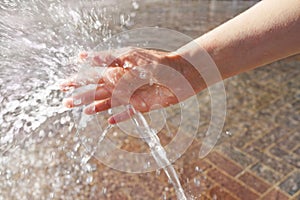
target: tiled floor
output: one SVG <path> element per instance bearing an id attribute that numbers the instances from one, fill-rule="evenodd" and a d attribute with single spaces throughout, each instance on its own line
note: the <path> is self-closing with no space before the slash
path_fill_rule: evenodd
<path id="1" fill-rule="evenodd" d="M 205 174 L 227 194 L 225 196 L 220 194 L 220 199 L 232 199 L 236 198 L 243 199 L 300 199 L 300 156 L 299 152 L 300 144 L 300 108 L 300 69 L 299 71 L 300 62 L 287 59 L 263 68 L 242 75 L 227 81 L 227 89 L 229 109 L 228 111 L 226 129 L 232 130 L 232 136 L 220 145 L 204 160 L 214 166 Z M 243 111 L 252 107 L 250 114 Z M 237 100 L 242 103 L 236 104 Z"/>

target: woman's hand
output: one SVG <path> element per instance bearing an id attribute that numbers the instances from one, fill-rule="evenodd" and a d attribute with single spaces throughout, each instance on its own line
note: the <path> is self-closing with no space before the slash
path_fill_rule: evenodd
<path id="1" fill-rule="evenodd" d="M 98 84 L 96 90 L 90 91 L 86 91 L 76 95 L 76 99 L 81 99 L 79 104 L 74 103 L 74 98 L 68 98 L 64 100 L 64 105 L 68 107 L 72 107 L 84 105 L 88 105 L 84 110 L 86 114 L 92 114 L 103 111 L 121 105 L 126 105 L 130 104 L 137 110 L 141 112 L 146 112 L 161 107 L 166 107 L 172 104 L 175 104 L 191 96 L 200 91 L 204 87 L 196 84 L 201 78 L 197 70 L 186 61 L 179 56 L 168 54 L 170 53 L 154 50 L 149 50 L 137 48 L 130 48 L 117 53 L 111 52 L 112 53 L 104 52 L 92 56 L 86 53 L 80 54 L 80 59 L 88 61 L 89 60 L 94 67 L 102 67 L 107 66 L 104 71 L 101 77 L 93 80 L 88 77 L 81 78 L 77 80 L 71 80 L 67 81 L 61 85 L 63 91 L 71 87 L 80 87 L 84 84 Z M 116 123 L 128 119 L 133 114 L 131 110 L 117 114 L 109 119 L 109 123 Z"/>

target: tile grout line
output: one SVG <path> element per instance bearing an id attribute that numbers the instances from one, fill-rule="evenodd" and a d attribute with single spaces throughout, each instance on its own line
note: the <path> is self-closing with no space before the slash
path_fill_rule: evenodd
<path id="1" fill-rule="evenodd" d="M 245 183 L 238 179 L 237 178 L 236 176 L 244 171 L 245 170 L 243 170 L 235 176 L 232 176 L 225 171 L 209 161 L 209 162 L 215 167 L 207 171 L 211 171 L 212 169 L 216 169 L 220 171 L 228 177 L 232 177 L 233 181 L 234 180 L 241 185 L 246 188 L 253 192 L 259 196 L 262 194 L 260 194 L 251 187 L 245 184 Z"/>

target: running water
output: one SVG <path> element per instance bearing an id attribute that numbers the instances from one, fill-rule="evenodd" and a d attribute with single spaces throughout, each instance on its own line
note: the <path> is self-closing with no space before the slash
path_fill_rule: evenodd
<path id="1" fill-rule="evenodd" d="M 70 1 L 53 0 L 49 1 L 35 0 L 1 0 L 0 6 L 0 119 L 0 199 L 88 199 L 87 192 L 91 198 L 97 198 L 99 194 L 96 189 L 88 186 L 96 178 L 91 178 L 96 169 L 95 165 L 90 164 L 89 157 L 82 147 L 81 142 L 75 134 L 75 124 L 72 119 L 72 113 L 62 106 L 62 100 L 65 96 L 58 87 L 58 82 L 79 70 L 73 61 L 73 57 L 77 55 L 80 51 L 93 49 L 97 44 L 105 40 L 115 33 L 128 28 L 133 25 L 133 20 L 138 4 L 135 0 L 120 0 L 106 1 L 102 0 Z"/>
<path id="2" fill-rule="evenodd" d="M 182 187 L 176 172 L 170 161 L 168 160 L 167 155 L 165 150 L 162 146 L 159 138 L 155 133 L 149 126 L 143 115 L 139 112 L 135 110 L 131 105 L 130 108 L 134 111 L 133 120 L 137 130 L 144 141 L 146 142 L 150 149 L 151 154 L 155 160 L 159 168 L 162 168 L 166 174 L 170 182 L 173 186 L 176 192 L 176 193 L 178 200 L 187 200 L 187 198 Z"/>

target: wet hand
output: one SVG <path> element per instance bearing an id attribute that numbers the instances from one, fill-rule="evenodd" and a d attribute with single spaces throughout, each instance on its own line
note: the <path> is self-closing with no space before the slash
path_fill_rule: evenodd
<path id="1" fill-rule="evenodd" d="M 137 48 L 131 48 L 129 49 L 124 49 L 118 52 L 102 52 L 94 54 L 81 53 L 79 57 L 82 61 L 89 62 L 91 66 L 103 68 L 103 72 L 100 77 L 95 78 L 87 77 L 83 77 L 67 81 L 61 85 L 62 90 L 67 90 L 72 87 L 77 88 L 89 84 L 98 84 L 95 89 L 82 92 L 64 100 L 64 105 L 71 108 L 77 106 L 87 105 L 83 111 L 87 114 L 94 114 L 98 112 L 104 111 L 117 106 L 130 104 L 137 110 L 141 112 L 147 112 L 153 109 L 164 107 L 177 103 L 195 94 L 195 91 L 199 90 L 199 86 L 195 85 L 195 79 L 201 78 L 193 69 L 191 65 L 179 56 L 170 55 L 169 53 L 155 50 L 149 50 Z M 113 116 L 109 119 L 109 123 L 117 123 L 128 119 L 132 115 L 133 111 L 129 109 Z M 189 84 L 192 83 L 188 89 L 184 81 Z M 80 102 L 76 104 L 75 99 L 80 99 Z"/>

